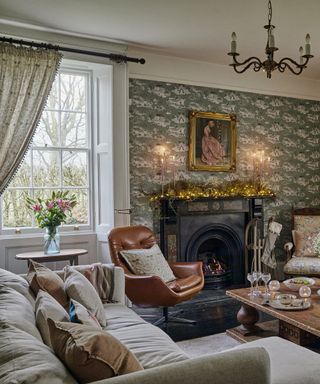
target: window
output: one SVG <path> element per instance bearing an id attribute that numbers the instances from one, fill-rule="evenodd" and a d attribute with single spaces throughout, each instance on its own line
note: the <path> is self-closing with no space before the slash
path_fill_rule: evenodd
<path id="1" fill-rule="evenodd" d="M 2 230 L 19 227 L 36 227 L 33 215 L 26 208 L 25 202 L 26 196 L 46 198 L 54 191 L 61 190 L 68 190 L 76 194 L 78 203 L 73 210 L 72 217 L 68 224 L 77 225 L 91 225 L 90 208 L 91 204 L 90 187 L 91 152 L 90 107 L 91 103 L 90 96 L 90 72 L 77 70 L 61 69 L 56 78 L 31 146 L 19 170 L 2 197 Z"/>

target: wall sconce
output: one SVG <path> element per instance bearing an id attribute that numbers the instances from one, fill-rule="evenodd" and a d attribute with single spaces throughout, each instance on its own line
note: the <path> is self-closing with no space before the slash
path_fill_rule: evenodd
<path id="1" fill-rule="evenodd" d="M 175 189 L 175 184 L 176 180 L 174 179 L 176 178 L 175 165 L 176 159 L 174 155 L 170 155 L 170 153 L 167 147 L 161 144 L 156 144 L 155 148 L 154 148 L 156 167 L 157 171 L 156 174 L 160 176 L 161 180 L 161 187 L 162 195 L 164 194 L 164 190 L 165 180 L 167 174 L 169 171 L 172 175 L 173 183 L 173 189 Z"/>
<path id="2" fill-rule="evenodd" d="M 268 172 L 271 159 L 265 155 L 265 151 L 263 150 L 256 150 L 252 155 L 253 176 L 253 181 L 262 182 L 264 177 L 267 173 Z"/>

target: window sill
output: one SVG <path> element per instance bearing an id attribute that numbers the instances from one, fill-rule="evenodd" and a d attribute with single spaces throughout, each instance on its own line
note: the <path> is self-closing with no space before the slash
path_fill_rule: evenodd
<path id="1" fill-rule="evenodd" d="M 0 241 L 3 240 L 9 240 L 28 239 L 32 238 L 34 239 L 38 239 L 43 238 L 44 232 L 34 232 L 32 233 L 8 234 L 1 234 L 0 237 Z M 76 230 L 78 231 L 72 230 L 74 231 L 61 231 L 59 235 L 63 238 L 71 237 L 86 236 L 90 236 L 94 235 L 95 236 L 97 235 L 95 231 L 91 230 Z"/>

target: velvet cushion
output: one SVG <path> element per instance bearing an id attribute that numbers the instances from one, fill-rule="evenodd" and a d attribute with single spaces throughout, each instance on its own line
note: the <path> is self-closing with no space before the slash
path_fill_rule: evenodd
<path id="1" fill-rule="evenodd" d="M 31 288 L 35 295 L 37 295 L 40 289 L 47 292 L 55 298 L 64 308 L 68 308 L 68 299 L 66 294 L 64 290 L 64 283 L 62 279 L 54 272 L 48 268 L 40 264 L 30 260 L 30 265 L 27 276 L 27 280 L 29 283 Z"/>
<path id="2" fill-rule="evenodd" d="M 82 324 L 98 328 L 98 329 L 102 329 L 96 317 L 86 308 L 75 300 L 71 299 L 70 302 L 69 310 L 69 314 L 71 322 L 76 323 Z"/>
<path id="3" fill-rule="evenodd" d="M 158 245 L 156 244 L 150 248 L 146 249 L 137 249 L 121 251 L 120 253 L 127 263 L 133 273 L 137 275 L 154 275 L 160 277 L 164 282 L 168 282 L 176 279 L 170 267 L 160 249 Z"/>
<path id="4" fill-rule="evenodd" d="M 74 299 L 81 304 L 91 312 L 98 320 L 101 326 L 104 327 L 106 326 L 106 319 L 102 302 L 97 293 L 95 289 L 88 279 L 78 271 L 69 266 L 65 267 L 65 290 L 70 299 Z"/>
<path id="5" fill-rule="evenodd" d="M 138 361 L 135 357 L 127 348 L 111 335 L 105 331 L 88 326 L 80 324 L 60 322 L 55 322 L 50 319 L 48 321 L 53 348 L 56 354 L 65 364 L 77 379 L 79 383 L 88 383 L 141 370 L 143 369 Z"/>
<path id="6" fill-rule="evenodd" d="M 45 291 L 39 290 L 36 301 L 36 322 L 41 334 L 44 343 L 50 347 L 52 347 L 50 339 L 50 334 L 48 325 L 47 321 L 49 317 L 55 321 L 70 321 L 69 315 L 66 311 L 56 299 Z"/>

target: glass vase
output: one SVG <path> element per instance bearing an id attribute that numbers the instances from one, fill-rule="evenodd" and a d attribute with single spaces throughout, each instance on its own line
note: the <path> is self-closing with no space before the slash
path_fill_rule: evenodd
<path id="1" fill-rule="evenodd" d="M 52 254 L 56 254 L 60 253 L 60 235 L 58 231 L 58 227 L 46 227 L 46 231 L 44 235 L 44 244 L 43 251 L 44 249 L 44 254 L 48 255 Z"/>

